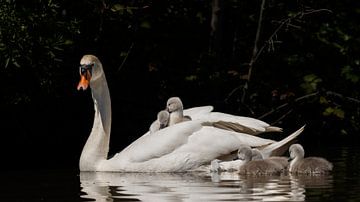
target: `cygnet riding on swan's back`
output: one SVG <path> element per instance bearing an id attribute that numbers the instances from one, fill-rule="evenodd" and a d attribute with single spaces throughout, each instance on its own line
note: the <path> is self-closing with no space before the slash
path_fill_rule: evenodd
<path id="1" fill-rule="evenodd" d="M 209 164 L 213 160 L 230 154 L 238 149 L 239 145 L 244 144 L 254 147 L 261 147 L 262 156 L 270 156 L 287 147 L 287 143 L 295 138 L 303 131 L 304 127 L 278 142 L 272 140 L 260 138 L 252 135 L 221 129 L 210 125 L 203 125 L 204 122 L 212 122 L 212 120 L 230 122 L 243 125 L 258 133 L 267 131 L 270 126 L 262 121 L 245 117 L 240 117 L 227 114 L 211 112 L 213 107 L 209 106 L 192 108 L 184 111 L 184 115 L 190 116 L 192 120 L 187 121 L 166 127 L 156 132 L 156 135 L 152 135 L 148 132 L 140 137 L 127 147 L 108 160 L 108 156 L 111 124 L 111 104 L 109 91 L 102 65 L 98 58 L 92 55 L 84 55 L 80 62 L 80 75 L 81 79 L 77 89 L 86 90 L 90 84 L 95 109 L 93 127 L 84 147 L 81 154 L 79 165 L 81 171 L 100 171 L 123 172 L 182 172 L 195 169 L 204 164 Z"/>
<path id="2" fill-rule="evenodd" d="M 232 131 L 245 133 L 253 135 L 256 135 L 263 132 L 282 132 L 282 128 L 272 126 L 262 121 L 255 119 L 247 117 L 236 116 L 228 114 L 218 112 L 204 113 L 200 113 L 194 116 L 191 112 L 191 108 L 189 112 L 183 111 L 183 105 L 181 99 L 178 97 L 170 97 L 167 102 L 167 108 L 170 114 L 169 126 L 185 121 L 202 119 L 204 121 L 203 125 L 213 126 L 218 128 Z M 208 110 L 212 112 L 212 107 L 207 106 Z M 207 108 L 205 106 L 204 110 Z"/>
<path id="3" fill-rule="evenodd" d="M 155 132 L 168 126 L 169 118 L 169 112 L 165 110 L 161 110 L 157 115 L 157 120 L 154 121 L 151 125 L 149 130 L 151 134 Z"/>
<path id="4" fill-rule="evenodd" d="M 289 150 L 290 154 L 290 158 L 293 159 L 290 163 L 289 172 L 295 174 L 324 174 L 328 173 L 332 171 L 333 167 L 332 163 L 331 163 L 325 159 L 320 157 L 310 157 L 304 158 L 305 151 L 304 151 L 303 147 L 299 144 L 294 144 L 290 146 Z"/>
<path id="5" fill-rule="evenodd" d="M 184 116 L 183 113 L 183 106 L 182 102 L 179 97 L 171 97 L 173 98 L 169 98 L 167 102 L 167 109 L 170 113 L 170 115 L 169 126 L 174 125 L 174 124 L 186 121 L 188 121 L 192 120 L 190 116 Z"/>

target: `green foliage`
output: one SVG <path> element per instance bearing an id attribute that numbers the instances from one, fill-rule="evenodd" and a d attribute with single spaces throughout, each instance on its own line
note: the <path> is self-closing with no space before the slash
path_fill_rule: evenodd
<path id="1" fill-rule="evenodd" d="M 347 65 L 341 69 L 341 74 L 345 79 L 350 81 L 355 84 L 358 83 L 360 76 L 360 74 L 356 74 L 356 73 L 352 67 L 348 65 Z M 358 67 L 359 69 L 359 66 Z"/>
<path id="2" fill-rule="evenodd" d="M 2 78 L 2 82 L 12 86 L 11 89 L 4 89 L 5 96 L 8 100 L 4 102 L 17 103 L 21 100 L 27 102 L 31 100 L 31 95 L 35 91 L 44 91 L 48 93 L 53 93 L 54 83 L 59 82 L 60 77 L 57 75 L 63 65 L 64 54 L 74 43 L 73 41 L 74 35 L 79 34 L 78 21 L 74 19 L 67 20 L 65 11 L 61 8 L 59 3 L 55 1 L 45 1 L 41 0 L 26 2 L 20 2 L 13 0 L 8 0 L 0 4 L 0 71 L 3 72 Z M 15 80 L 21 78 L 25 79 L 18 83 L 11 83 Z M 29 85 L 24 88 L 23 83 Z M 17 91 L 15 95 L 10 91 Z"/>
<path id="3" fill-rule="evenodd" d="M 344 119 L 345 117 L 345 112 L 341 109 L 339 108 L 327 107 L 323 113 L 324 116 L 328 116 L 333 115 L 341 119 Z"/>
<path id="4" fill-rule="evenodd" d="M 318 87 L 319 85 L 322 81 L 323 80 L 314 74 L 308 74 L 310 75 L 306 75 L 303 77 L 304 83 L 301 84 L 301 86 L 307 94 L 312 93 L 318 90 Z"/>
<path id="5" fill-rule="evenodd" d="M 25 1 L 5 0 L 0 3 L 0 89 L 5 98 L 0 100 L 8 105 L 34 102 L 45 96 L 69 98 L 61 93 L 69 92 L 68 86 L 74 84 L 75 69 L 81 55 L 89 53 L 98 55 L 103 62 L 109 83 L 118 89 L 111 96 L 116 97 L 129 97 L 136 99 L 145 96 L 161 99 L 176 95 L 188 101 L 188 106 L 203 104 L 219 103 L 231 113 L 247 116 L 258 116 L 286 103 L 295 103 L 293 113 L 279 114 L 271 122 L 281 117 L 297 119 L 294 123 L 310 121 L 320 123 L 323 119 L 341 122 L 343 125 L 332 124 L 340 131 L 347 127 L 346 131 L 359 130 L 360 110 L 356 102 L 360 97 L 359 87 L 360 71 L 359 63 L 360 31 L 357 20 L 360 14 L 355 1 L 267 1 L 265 7 L 257 50 L 263 50 L 254 64 L 250 83 L 247 84 L 249 63 L 253 53 L 255 35 L 257 30 L 260 1 L 224 1 L 221 13 L 218 39 L 212 36 L 212 5 L 210 1 L 126 1 L 111 0 L 107 1 L 91 0 L 86 1 L 34 0 Z M 299 102 L 295 98 L 318 92 L 320 97 Z M 148 84 L 131 91 L 126 87 L 138 85 L 139 80 Z M 344 96 L 329 96 L 326 91 L 337 92 Z M 241 101 L 245 87 L 249 90 L 243 102 Z M 217 54 L 212 53 L 212 44 L 217 44 Z M 296 104 L 304 108 L 309 110 L 296 110 Z M 153 100 L 151 104 L 156 105 L 160 100 Z M 282 124 L 293 124 L 289 122 L 283 120 Z M 119 72 L 119 66 L 126 60 Z"/>

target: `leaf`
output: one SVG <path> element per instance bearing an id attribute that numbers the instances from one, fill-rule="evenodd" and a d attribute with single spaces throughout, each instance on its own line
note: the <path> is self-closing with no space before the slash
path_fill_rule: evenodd
<path id="1" fill-rule="evenodd" d="M 128 7 L 127 6 L 126 10 L 129 14 L 133 14 L 133 13 L 132 9 L 134 8 Z"/>
<path id="2" fill-rule="evenodd" d="M 345 77 L 346 80 L 348 80 L 353 83 L 357 83 L 360 79 L 360 77 L 355 73 L 353 69 L 350 65 L 348 65 L 344 66 L 341 70 L 341 75 Z"/>
<path id="3" fill-rule="evenodd" d="M 185 80 L 190 81 L 194 81 L 198 79 L 196 75 L 191 75 L 186 77 L 185 76 Z"/>
<path id="4" fill-rule="evenodd" d="M 345 117 L 345 112 L 341 109 L 337 107 L 338 108 L 328 107 L 328 109 L 327 107 L 323 113 L 324 116 L 329 116 L 333 115 L 337 117 L 337 118 L 344 119 Z"/>
<path id="5" fill-rule="evenodd" d="M 151 24 L 147 21 L 143 21 L 140 25 L 140 27 L 144 28 L 149 29 L 151 28 Z"/>
<path id="6" fill-rule="evenodd" d="M 330 116 L 334 111 L 335 110 L 331 107 L 328 107 L 328 109 L 327 107 L 323 113 L 324 116 Z"/>
<path id="7" fill-rule="evenodd" d="M 114 4 L 116 5 L 112 6 L 111 11 L 115 12 L 122 11 L 125 9 L 124 5 L 118 4 Z"/>
<path id="8" fill-rule="evenodd" d="M 325 97 L 321 96 L 319 100 L 319 103 L 322 104 L 328 104 L 329 103 Z"/>
<path id="9" fill-rule="evenodd" d="M 308 74 L 310 75 L 306 75 L 303 77 L 304 83 L 301 84 L 301 86 L 307 93 L 311 93 L 317 90 L 318 86 L 318 84 L 322 82 L 322 79 L 317 76 L 318 75 L 312 74 Z"/>
<path id="10" fill-rule="evenodd" d="M 333 113 L 334 115 L 341 119 L 344 119 L 345 117 L 345 113 L 342 109 L 338 108 L 335 108 L 335 109 Z"/>

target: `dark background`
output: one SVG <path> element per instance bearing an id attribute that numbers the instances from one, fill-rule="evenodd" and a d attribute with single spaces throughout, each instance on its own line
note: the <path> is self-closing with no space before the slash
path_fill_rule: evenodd
<path id="1" fill-rule="evenodd" d="M 2 118 L 0 124 L 2 169 L 77 168 L 79 156 L 92 127 L 93 107 L 90 91 L 82 92 L 77 91 L 79 61 L 84 54 L 95 54 L 102 61 L 111 93 L 113 117 L 110 156 L 119 151 L 147 131 L 157 112 L 165 107 L 166 100 L 172 96 L 181 96 L 185 108 L 204 105 L 213 105 L 215 110 L 233 114 L 254 117 L 284 128 L 285 132 L 282 136 L 271 135 L 275 139 L 279 139 L 307 123 L 306 130 L 299 140 L 310 147 L 342 144 L 347 145 L 359 144 L 359 96 L 360 60 L 359 56 L 360 38 L 358 21 L 360 12 L 359 2 L 350 0 L 334 1 L 311 0 L 307 1 L 265 1 L 258 40 L 256 40 L 260 9 L 262 1 L 192 1 L 178 0 L 174 1 L 66 0 L 5 0 L 0 3 L 0 114 Z M 258 50 L 254 54 L 255 41 Z"/>

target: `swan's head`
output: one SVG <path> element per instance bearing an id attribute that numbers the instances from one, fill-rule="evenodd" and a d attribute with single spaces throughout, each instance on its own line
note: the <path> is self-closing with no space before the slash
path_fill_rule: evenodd
<path id="1" fill-rule="evenodd" d="M 170 113 L 178 110 L 182 110 L 183 109 L 183 105 L 182 102 L 179 97 L 172 97 L 168 99 L 167 104 L 167 109 Z"/>
<path id="2" fill-rule="evenodd" d="M 263 157 L 261 153 L 258 149 L 252 149 L 252 160 L 263 160 Z"/>
<path id="3" fill-rule="evenodd" d="M 169 112 L 165 110 L 160 111 L 157 115 L 157 118 L 160 123 L 160 127 L 163 128 L 167 126 L 168 125 L 169 117 Z"/>
<path id="4" fill-rule="evenodd" d="M 238 159 L 239 159 L 243 161 L 250 161 L 252 157 L 252 151 L 250 147 L 246 145 L 241 145 L 238 150 Z"/>
<path id="5" fill-rule="evenodd" d="M 297 157 L 303 158 L 305 153 L 303 147 L 299 144 L 294 144 L 289 147 L 290 158 L 293 159 Z"/>
<path id="6" fill-rule="evenodd" d="M 91 81 L 95 81 L 97 79 L 103 74 L 103 70 L 102 65 L 100 61 L 96 56 L 92 55 L 84 55 L 81 60 L 80 63 L 79 71 L 81 79 L 78 85 L 77 89 L 79 90 L 81 89 L 86 90 L 91 82 Z"/>

